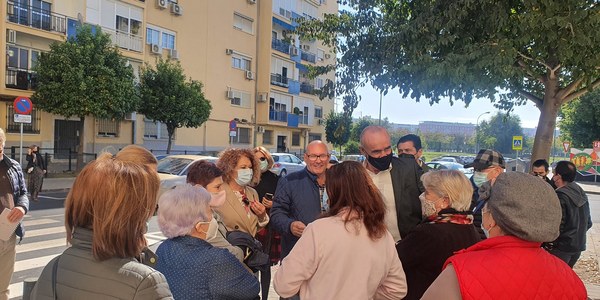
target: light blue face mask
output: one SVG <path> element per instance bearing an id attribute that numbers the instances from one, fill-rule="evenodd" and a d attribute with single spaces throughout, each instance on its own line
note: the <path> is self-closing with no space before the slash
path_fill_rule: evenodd
<path id="1" fill-rule="evenodd" d="M 264 160 L 265 161 L 260 161 L 260 168 L 262 172 L 266 171 L 268 167 L 268 161 Z"/>
<path id="2" fill-rule="evenodd" d="M 489 238 L 490 232 L 489 234 L 489 230 L 488 230 L 484 227 L 483 222 L 480 227 L 481 227 L 482 231 L 483 231 L 485 236 L 487 237 L 485 238 Z"/>
<path id="3" fill-rule="evenodd" d="M 487 181 L 488 181 L 487 174 L 487 173 L 475 171 L 473 175 L 473 180 L 475 184 L 477 187 L 481 187 L 481 185 Z"/>
<path id="4" fill-rule="evenodd" d="M 253 170 L 251 169 L 240 169 L 237 171 L 238 175 L 237 178 L 235 180 L 237 184 L 241 186 L 245 186 L 249 184 L 251 182 L 253 175 Z"/>

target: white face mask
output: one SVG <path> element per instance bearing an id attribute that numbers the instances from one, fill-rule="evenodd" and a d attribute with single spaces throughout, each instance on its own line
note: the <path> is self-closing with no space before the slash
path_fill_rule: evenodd
<path id="1" fill-rule="evenodd" d="M 476 186 L 479 187 L 488 180 L 488 178 L 487 173 L 475 171 L 473 175 L 473 180 Z"/>
<path id="2" fill-rule="evenodd" d="M 245 186 L 249 184 L 251 182 L 253 175 L 253 170 L 251 169 L 241 169 L 237 171 L 238 175 L 236 179 L 235 180 L 237 184 L 241 186 Z"/>
<path id="3" fill-rule="evenodd" d="M 260 161 L 260 168 L 261 172 L 265 172 L 267 170 L 268 166 L 268 161 L 266 160 L 262 161 Z"/>
<path id="4" fill-rule="evenodd" d="M 484 226 L 482 221 L 481 227 L 482 231 L 483 231 L 485 236 L 487 237 L 485 238 L 489 238 L 490 232 L 489 234 L 489 230 L 487 230 Z"/>
<path id="5" fill-rule="evenodd" d="M 426 199 L 425 194 L 426 193 L 422 193 L 419 197 L 419 198 L 421 202 L 422 215 L 423 217 L 427 217 L 438 214 L 437 213 L 435 203 Z"/>
<path id="6" fill-rule="evenodd" d="M 216 193 L 211 193 L 211 199 L 209 203 L 210 207 L 213 208 L 217 208 L 221 207 L 224 203 L 226 198 L 226 193 L 224 190 Z"/>
<path id="7" fill-rule="evenodd" d="M 217 236 L 218 230 L 218 223 L 214 217 L 213 217 L 210 222 L 199 222 L 199 224 L 209 224 L 209 226 L 206 232 L 201 231 L 199 232 L 205 233 L 206 237 L 205 238 L 206 241 L 209 241 L 213 239 Z"/>

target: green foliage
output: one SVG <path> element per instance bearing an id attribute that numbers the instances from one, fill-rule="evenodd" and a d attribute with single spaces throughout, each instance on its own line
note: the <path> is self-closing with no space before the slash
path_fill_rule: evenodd
<path id="1" fill-rule="evenodd" d="M 510 153 L 515 151 L 512 148 L 512 140 L 513 136 L 523 136 L 523 130 L 520 124 L 520 118 L 515 115 L 507 115 L 499 112 L 491 118 L 490 121 L 481 121 L 477 134 L 480 142 L 480 146 L 485 148 L 494 149 L 502 153 Z M 527 138 L 523 141 L 525 149 L 527 146 Z"/>
<path id="2" fill-rule="evenodd" d="M 169 60 L 163 60 L 162 58 L 157 61 L 155 68 L 147 64 L 142 68 L 140 76 L 140 87 L 141 103 L 139 112 L 143 114 L 148 118 L 152 120 L 164 123 L 167 127 L 169 139 L 166 153 L 170 152 L 172 137 L 176 128 L 187 127 L 192 127 L 196 128 L 208 120 L 212 107 L 210 103 L 204 96 L 202 89 L 203 86 L 201 82 L 190 79 L 186 81 L 186 77 L 179 62 L 174 63 Z"/>
<path id="3" fill-rule="evenodd" d="M 350 138 L 351 119 L 345 115 L 341 113 L 336 113 L 332 111 L 327 115 L 326 120 L 325 129 L 326 139 L 328 142 L 340 147 L 348 142 Z"/>
<path id="4" fill-rule="evenodd" d="M 359 142 L 352 140 L 345 144 L 344 149 L 344 154 L 360 154 L 360 147 Z"/>
<path id="5" fill-rule="evenodd" d="M 562 140 L 571 142 L 573 148 L 591 148 L 593 141 L 600 140 L 600 92 L 595 91 L 584 96 L 579 99 L 568 104 L 562 109 L 562 119 L 559 124 L 561 131 L 561 136 Z"/>
<path id="6" fill-rule="evenodd" d="M 350 139 L 352 141 L 354 141 L 360 143 L 360 136 L 363 130 L 367 127 L 371 125 L 373 125 L 373 120 L 372 122 L 370 118 L 362 118 L 358 119 L 358 121 L 353 123 L 351 128 Z"/>
<path id="7" fill-rule="evenodd" d="M 39 109 L 68 118 L 74 116 L 82 118 L 89 116 L 107 119 L 122 119 L 125 114 L 135 111 L 138 103 L 135 91 L 133 70 L 112 44 L 110 37 L 97 28 L 95 35 L 89 25 L 78 28 L 76 36 L 64 42 L 56 42 L 50 45 L 50 51 L 41 54 L 34 70 L 37 74 L 38 86 L 31 98 Z"/>

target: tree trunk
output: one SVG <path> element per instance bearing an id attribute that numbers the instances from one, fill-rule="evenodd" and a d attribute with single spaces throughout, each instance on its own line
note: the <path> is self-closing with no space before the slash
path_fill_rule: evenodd
<path id="1" fill-rule="evenodd" d="M 80 169 L 83 168 L 83 163 L 84 143 L 84 139 L 85 135 L 84 133 L 85 121 L 85 117 L 80 117 L 80 125 L 78 135 L 79 143 L 77 151 L 76 166 L 76 171 L 82 170 Z"/>
<path id="2" fill-rule="evenodd" d="M 167 125 L 168 138 L 168 142 L 166 154 L 170 154 L 171 150 L 172 142 L 172 136 L 173 138 L 175 128 L 172 126 Z"/>
<path id="3" fill-rule="evenodd" d="M 556 119 L 561 105 L 562 99 L 559 99 L 557 95 L 558 91 L 557 87 L 558 83 L 557 80 L 548 80 L 546 84 L 544 99 L 542 106 L 540 109 L 541 113 L 538 124 L 535 137 L 531 159 L 531 163 L 538 159 L 544 159 L 549 160 L 550 152 L 552 146 L 556 124 Z"/>

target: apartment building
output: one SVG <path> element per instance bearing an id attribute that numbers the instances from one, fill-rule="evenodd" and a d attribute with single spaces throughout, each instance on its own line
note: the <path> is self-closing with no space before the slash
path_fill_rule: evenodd
<path id="1" fill-rule="evenodd" d="M 324 13 L 337 13 L 337 3 L 333 0 L 125 0 L 10 0 L 0 7 L 0 15 L 6 16 L 5 21 L 0 23 L 2 34 L 0 40 L 5 46 L 0 50 L 6 59 L 4 68 L 0 68 L 0 78 L 5 78 L 4 84 L 0 84 L 0 126 L 7 131 L 7 146 L 18 145 L 20 124 L 14 122 L 13 100 L 19 96 L 32 96 L 36 83 L 33 68 L 40 53 L 50 50 L 50 43 L 65 41 L 82 23 L 96 25 L 111 36 L 113 42 L 133 67 L 137 77 L 140 67 L 146 63 L 153 64 L 158 57 L 179 60 L 187 76 L 203 82 L 205 97 L 211 101 L 213 109 L 208 121 L 199 128 L 181 128 L 176 131 L 173 143 L 173 150 L 204 151 L 219 151 L 227 147 L 250 147 L 261 144 L 272 151 L 300 152 L 310 140 L 324 139 L 323 117 L 333 109 L 333 99 L 320 100 L 313 92 L 334 78 L 334 73 L 309 80 L 306 65 L 322 65 L 334 63 L 335 55 L 318 41 L 307 41 L 289 33 L 296 27 L 295 18 L 322 18 Z M 121 120 L 105 120 L 86 117 L 84 133 L 78 133 L 80 119 L 49 114 L 33 108 L 31 124 L 24 124 L 24 144 L 38 144 L 59 158 L 70 149 L 74 150 L 80 138 L 84 139 L 84 152 L 95 153 L 105 149 L 115 151 L 127 144 L 135 143 L 157 151 L 166 149 L 167 139 L 166 126 L 134 113 Z"/>

